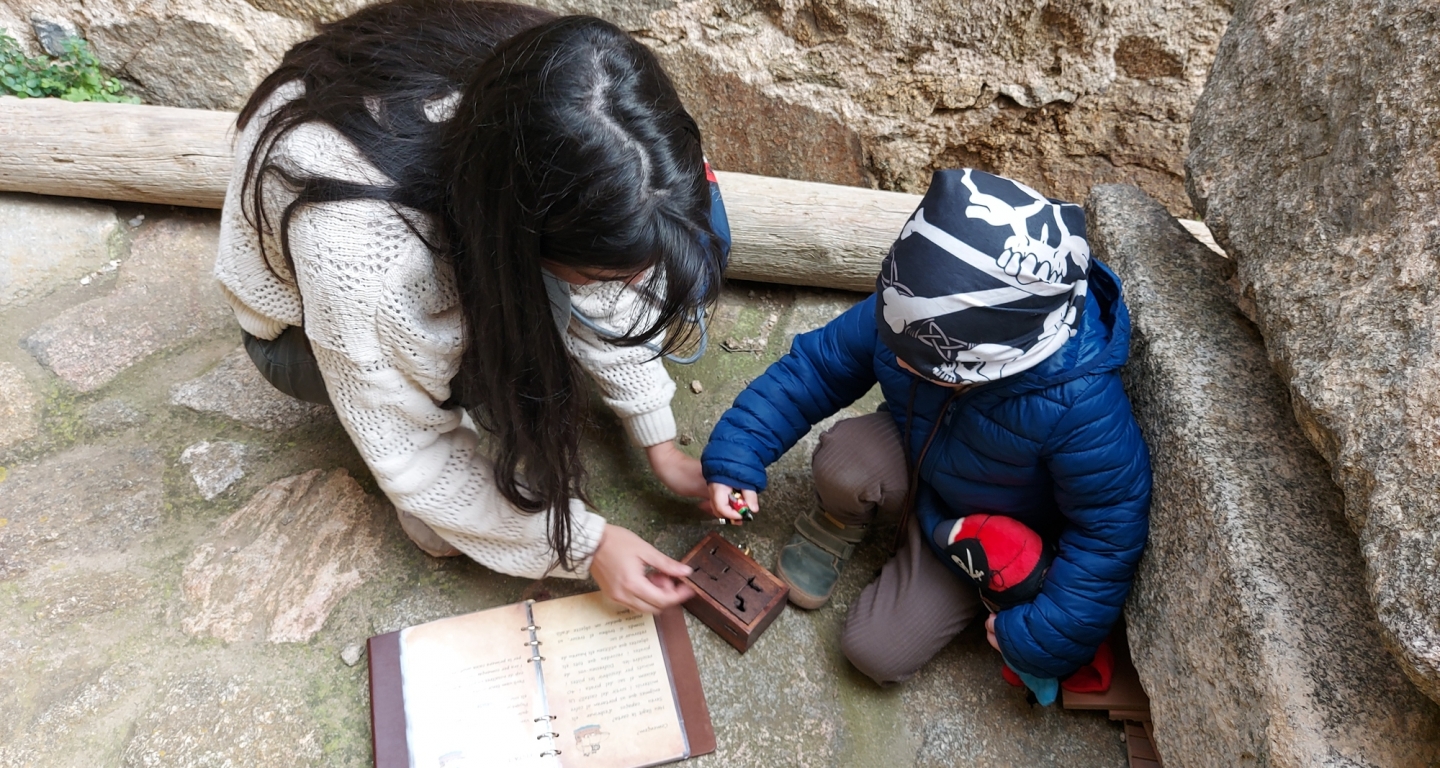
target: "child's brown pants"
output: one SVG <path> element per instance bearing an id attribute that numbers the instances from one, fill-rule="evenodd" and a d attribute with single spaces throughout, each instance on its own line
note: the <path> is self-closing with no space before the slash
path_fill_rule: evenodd
<path id="1" fill-rule="evenodd" d="M 983 610 L 976 589 L 956 576 L 930 551 L 912 514 L 904 543 L 850 607 L 842 636 L 842 650 L 857 668 L 882 685 L 903 681 L 912 676 Z M 847 525 L 866 525 L 875 519 L 877 512 L 898 516 L 906 493 L 908 476 L 900 434 L 890 414 L 882 412 L 841 421 L 821 436 L 812 460 L 813 475 L 823 511 L 837 522 Z"/>

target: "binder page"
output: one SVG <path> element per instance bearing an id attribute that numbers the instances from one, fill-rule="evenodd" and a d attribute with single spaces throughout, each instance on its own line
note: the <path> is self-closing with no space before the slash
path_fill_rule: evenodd
<path id="1" fill-rule="evenodd" d="M 688 748 L 663 650 L 653 616 L 634 612 L 595 593 L 534 604 L 533 608 L 542 645 L 549 702 L 564 766 L 592 768 L 632 768 L 674 761 L 688 756 Z"/>
<path id="2" fill-rule="evenodd" d="M 539 705 L 523 606 L 511 605 L 403 629 L 400 640 L 402 687 L 412 768 L 475 768 L 497 766 L 508 768 L 556 767 L 555 758 L 541 755 L 549 741 L 539 741 L 535 735 L 548 730 L 536 721 Z"/>

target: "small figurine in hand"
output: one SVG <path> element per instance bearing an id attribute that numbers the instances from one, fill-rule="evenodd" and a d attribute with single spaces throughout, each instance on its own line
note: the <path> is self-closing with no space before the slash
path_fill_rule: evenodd
<path id="1" fill-rule="evenodd" d="M 745 503 L 744 498 L 741 492 L 737 490 L 733 490 L 729 495 L 729 502 L 732 509 L 740 514 L 744 521 L 753 521 L 753 512 L 749 505 Z"/>

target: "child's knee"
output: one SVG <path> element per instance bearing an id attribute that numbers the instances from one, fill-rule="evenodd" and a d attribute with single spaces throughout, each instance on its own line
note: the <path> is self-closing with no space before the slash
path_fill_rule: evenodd
<path id="1" fill-rule="evenodd" d="M 812 474 L 823 499 L 829 497 L 836 499 L 865 499 L 871 502 L 879 501 L 881 496 L 897 488 L 902 496 L 906 479 L 903 451 L 898 441 L 889 435 L 896 430 L 888 414 L 877 413 L 841 421 L 821 435 L 812 457 Z"/>
<path id="2" fill-rule="evenodd" d="M 853 627 L 847 623 L 841 638 L 841 648 L 843 653 L 857 669 L 881 686 L 902 682 L 912 677 L 924 662 L 916 663 L 911 659 L 904 658 L 904 654 L 897 652 L 897 645 L 893 636 L 872 626 Z"/>
<path id="3" fill-rule="evenodd" d="M 840 421 L 821 434 L 812 457 L 812 467 L 817 476 L 823 473 L 828 476 L 848 474 L 843 471 L 856 460 L 858 447 L 864 444 L 867 430 L 864 425 L 858 423 L 861 419 L 852 418 Z"/>
<path id="4" fill-rule="evenodd" d="M 871 642 L 842 639 L 842 650 L 850 661 L 857 669 L 880 685 L 885 686 L 905 681 L 914 675 L 917 670 L 914 666 L 895 657 L 893 645 Z"/>

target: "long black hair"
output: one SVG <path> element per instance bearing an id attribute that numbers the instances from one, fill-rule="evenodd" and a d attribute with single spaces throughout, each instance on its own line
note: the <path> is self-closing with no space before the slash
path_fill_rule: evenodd
<path id="1" fill-rule="evenodd" d="M 570 498 L 585 498 L 579 440 L 589 407 L 574 364 L 553 319 L 541 269 L 547 262 L 588 274 L 630 279 L 654 308 L 632 327 L 621 329 L 612 344 L 635 345 L 656 342 L 667 353 L 689 341 L 696 314 L 718 294 L 722 253 L 709 221 L 710 199 L 698 129 L 652 52 L 615 26 L 590 16 L 560 17 L 526 6 L 461 0 L 400 0 L 370 7 L 321 29 L 319 36 L 296 45 L 253 94 L 238 118 L 242 129 L 278 87 L 302 81 L 305 94 L 277 110 L 261 132 L 242 194 L 252 225 L 272 232 L 262 201 L 264 184 L 274 178 L 297 194 L 277 222 L 285 260 L 292 261 L 286 230 L 295 212 L 305 205 L 359 198 L 387 201 L 454 271 L 468 337 L 452 399 L 471 408 L 477 422 L 495 435 L 495 480 L 503 496 L 522 511 L 550 514 L 549 539 L 560 568 L 572 569 Z M 275 141 L 300 124 L 315 120 L 331 124 L 395 184 L 377 187 L 299 175 L 268 158 Z M 451 118 L 432 123 L 425 109 L 459 92 Z M 426 227 L 414 212 L 430 216 Z"/>

